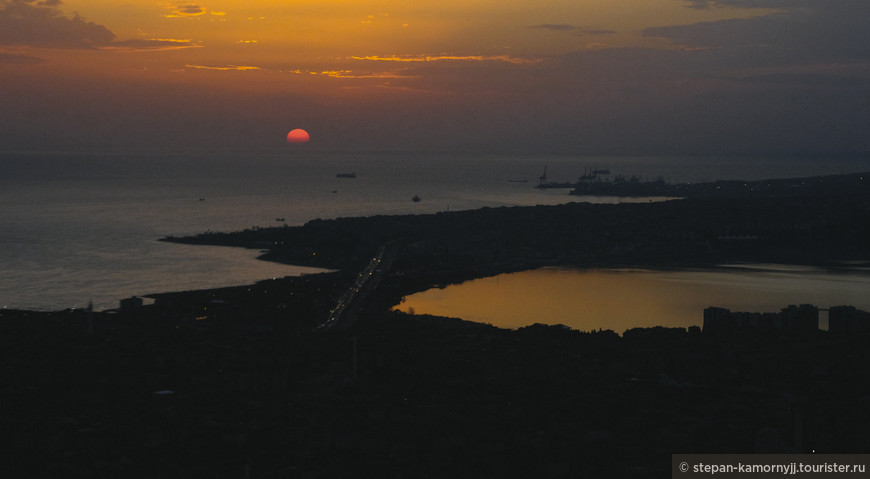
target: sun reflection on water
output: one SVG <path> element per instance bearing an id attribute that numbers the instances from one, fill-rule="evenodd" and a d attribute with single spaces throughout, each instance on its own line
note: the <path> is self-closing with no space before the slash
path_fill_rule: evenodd
<path id="1" fill-rule="evenodd" d="M 848 304 L 867 310 L 870 306 L 866 293 L 870 288 L 870 274 L 861 270 L 829 271 L 812 268 L 730 268 L 708 270 L 672 271 L 546 268 L 479 279 L 441 289 L 434 289 L 408 296 L 395 310 L 460 318 L 507 328 L 518 328 L 535 323 L 562 324 L 580 330 L 610 329 L 620 333 L 630 328 L 659 326 L 676 327 L 701 326 L 704 309 L 710 306 L 724 307 L 736 311 L 775 312 L 791 304 L 811 303 L 823 308 L 835 305 Z"/>

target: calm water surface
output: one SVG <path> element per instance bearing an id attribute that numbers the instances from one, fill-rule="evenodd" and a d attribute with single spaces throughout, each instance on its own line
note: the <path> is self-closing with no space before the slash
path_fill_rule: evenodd
<path id="1" fill-rule="evenodd" d="M 35 153 L 0 153 L 0 307 L 50 310 L 84 306 L 91 300 L 98 309 L 117 307 L 120 298 L 159 292 L 243 284 L 270 277 L 298 274 L 304 270 L 255 260 L 257 251 L 172 245 L 155 241 L 165 235 L 189 235 L 209 231 L 234 231 L 254 226 L 299 225 L 314 218 L 430 213 L 488 207 L 562 204 L 575 201 L 616 202 L 622 199 L 568 196 L 567 190 L 533 188 L 545 167 L 551 181 L 572 181 L 591 167 L 609 168 L 612 174 L 675 181 L 798 176 L 870 170 L 870 158 L 580 157 L 572 155 L 513 155 L 264 148 L 248 150 L 142 150 Z M 336 178 L 342 172 L 358 173 L 354 180 Z M 417 194 L 423 202 L 410 201 Z"/>
<path id="2" fill-rule="evenodd" d="M 852 305 L 870 311 L 870 270 L 862 268 L 832 270 L 810 267 L 778 265 L 733 265 L 709 270 L 671 271 L 546 268 L 485 278 L 418 293 L 407 297 L 396 309 L 408 312 L 461 318 L 507 328 L 517 328 L 536 323 L 563 324 L 578 330 L 610 329 L 620 333 L 630 328 L 659 326 L 684 327 L 703 324 L 703 308 L 717 306 L 739 311 L 775 312 L 791 304 L 811 303 L 821 308 L 838 305 Z M 826 318 L 823 312 L 821 325 L 824 330 Z"/>

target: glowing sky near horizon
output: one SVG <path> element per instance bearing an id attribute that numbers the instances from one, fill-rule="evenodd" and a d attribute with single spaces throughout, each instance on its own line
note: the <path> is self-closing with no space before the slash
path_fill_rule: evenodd
<path id="1" fill-rule="evenodd" d="M 87 20 L 107 25 L 120 38 L 184 38 L 221 48 L 238 45 L 272 48 L 299 48 L 289 56 L 308 59 L 312 56 L 333 55 L 338 58 L 354 55 L 373 55 L 490 54 L 513 50 L 533 56 L 568 52 L 594 43 L 603 46 L 607 41 L 593 42 L 587 37 L 606 34 L 613 45 L 641 44 L 638 33 L 644 28 L 757 15 L 766 11 L 743 11 L 731 8 L 705 10 L 688 8 L 675 1 L 642 2 L 623 0 L 550 1 L 542 5 L 519 1 L 422 1 L 402 4 L 391 1 L 261 1 L 242 3 L 225 0 L 203 3 L 133 1 L 124 3 L 100 0 L 66 0 L 62 10 L 78 13 Z M 565 35 L 553 35 L 547 31 L 569 32 Z M 543 27 L 535 32 L 534 25 Z"/>
<path id="2" fill-rule="evenodd" d="M 758 15 L 766 11 L 743 11 L 731 8 L 707 10 L 690 9 L 674 1 L 644 2 L 625 0 L 572 2 L 552 1 L 543 8 L 519 1 L 447 2 L 424 1 L 402 6 L 391 1 L 306 1 L 300 2 L 260 1 L 241 4 L 227 0 L 202 3 L 133 1 L 123 3 L 100 0 L 67 0 L 58 6 L 67 17 L 79 15 L 83 21 L 103 25 L 115 35 L 114 42 L 98 45 L 101 54 L 82 58 L 104 71 L 113 69 L 109 62 L 118 65 L 117 71 L 131 64 L 168 72 L 190 68 L 267 70 L 273 72 L 303 72 L 317 74 L 343 71 L 349 79 L 355 71 L 384 74 L 395 73 L 397 65 L 384 63 L 436 58 L 441 60 L 535 62 L 547 57 L 579 50 L 646 45 L 665 47 L 667 42 L 641 35 L 643 28 Z M 125 57 L 122 53 L 167 51 L 187 50 L 171 54 Z M 325 68 L 310 70 L 315 65 Z"/>
<path id="3" fill-rule="evenodd" d="M 237 144 L 262 143 L 291 124 L 313 124 L 338 146 L 442 146 L 487 148 L 492 146 L 591 150 L 612 148 L 619 140 L 629 150 L 677 148 L 686 143 L 697 149 L 718 150 L 738 139 L 748 149 L 783 149 L 793 140 L 823 149 L 837 145 L 859 150 L 867 145 L 853 125 L 868 115 L 847 106 L 868 101 L 870 38 L 862 20 L 870 17 L 870 3 L 856 0 L 617 0 L 477 1 L 238 1 L 174 2 L 87 0 L 0 0 L 0 79 L 8 86 L 0 96 L 19 117 L 9 122 L 3 145 L 44 146 L 28 131 L 56 127 L 52 141 L 60 145 L 141 145 L 158 141 L 191 145 L 224 141 Z M 537 144 L 510 144 L 518 132 L 536 132 Z M 212 124 L 211 135 L 190 125 L 198 119 Z M 825 98 L 805 98 L 826 91 Z M 656 123 L 649 132 L 644 122 Z"/>

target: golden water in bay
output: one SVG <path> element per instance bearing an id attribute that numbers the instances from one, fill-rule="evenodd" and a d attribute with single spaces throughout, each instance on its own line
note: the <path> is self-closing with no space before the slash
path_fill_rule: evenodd
<path id="1" fill-rule="evenodd" d="M 870 309 L 870 274 L 866 269 L 827 270 L 813 267 L 774 265 L 742 265 L 708 270 L 632 270 L 545 268 L 478 279 L 440 289 L 436 288 L 408 296 L 395 309 L 408 312 L 460 318 L 507 328 L 517 328 L 536 323 L 561 324 L 583 331 L 610 329 L 620 333 L 635 327 L 685 327 L 702 324 L 704 307 L 715 306 L 740 311 L 775 312 L 791 304 L 813 303 L 820 308 L 846 304 L 866 310 Z M 826 328 L 826 315 L 822 312 L 820 324 Z"/>

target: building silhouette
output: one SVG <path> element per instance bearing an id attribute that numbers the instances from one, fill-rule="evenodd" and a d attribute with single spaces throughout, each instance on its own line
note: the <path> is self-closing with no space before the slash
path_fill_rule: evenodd
<path id="1" fill-rule="evenodd" d="M 836 306 L 829 309 L 829 330 L 831 333 L 846 334 L 865 334 L 870 333 L 870 313 L 860 310 L 852 306 Z"/>
<path id="2" fill-rule="evenodd" d="M 725 308 L 709 307 L 704 310 L 703 332 L 709 332 L 740 330 L 753 330 L 793 332 L 811 332 L 819 330 L 819 310 L 816 306 L 808 304 L 802 304 L 798 306 L 790 305 L 777 313 L 733 312 Z"/>

